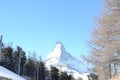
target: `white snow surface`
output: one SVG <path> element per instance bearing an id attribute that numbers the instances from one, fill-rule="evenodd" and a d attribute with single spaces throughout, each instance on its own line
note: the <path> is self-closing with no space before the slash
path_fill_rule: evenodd
<path id="1" fill-rule="evenodd" d="M 58 41 L 55 45 L 55 46 L 52 52 L 48 54 L 48 55 L 46 59 L 46 66 L 50 67 L 51 65 L 56 67 L 61 71 L 65 71 L 69 74 L 71 74 L 77 79 L 79 77 L 83 78 L 83 80 L 88 80 L 87 75 L 88 74 L 84 74 L 89 72 L 89 70 L 85 64 L 81 61 L 78 59 L 74 57 L 70 54 L 67 52 L 66 51 L 62 43 Z"/>
<path id="2" fill-rule="evenodd" d="M 0 67 L 0 75 L 1 77 L 5 77 L 13 80 L 27 80 L 18 75 L 7 69 L 1 66 Z"/>

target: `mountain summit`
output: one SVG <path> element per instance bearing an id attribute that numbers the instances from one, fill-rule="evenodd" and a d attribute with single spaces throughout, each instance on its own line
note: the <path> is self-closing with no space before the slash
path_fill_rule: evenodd
<path id="1" fill-rule="evenodd" d="M 62 55 L 63 54 L 65 53 L 65 49 L 63 45 L 59 40 L 55 45 L 54 49 L 53 50 L 47 57 L 47 59 L 56 58 L 60 58 Z"/>
<path id="2" fill-rule="evenodd" d="M 48 67 L 52 65 L 53 66 L 57 67 L 60 71 L 65 71 L 69 74 L 75 75 L 75 77 L 83 77 L 83 75 L 81 74 L 88 72 L 88 68 L 87 67 L 83 62 L 78 59 L 74 57 L 69 53 L 66 51 L 64 46 L 59 40 L 55 45 L 53 50 L 51 50 L 53 51 L 49 53 L 46 59 L 46 66 L 48 66 Z M 88 80 L 86 78 L 82 80 Z"/>

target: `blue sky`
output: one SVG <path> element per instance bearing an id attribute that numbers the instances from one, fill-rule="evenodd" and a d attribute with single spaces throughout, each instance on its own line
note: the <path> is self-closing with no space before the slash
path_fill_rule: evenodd
<path id="1" fill-rule="evenodd" d="M 41 55 L 44 59 L 49 52 L 51 52 L 54 47 L 54 46 L 57 41 L 61 41 L 64 45 L 67 51 L 73 55 L 79 58 L 81 54 L 88 54 L 88 50 L 87 41 L 88 41 L 90 36 L 90 32 L 92 29 L 94 25 L 94 20 L 99 14 L 101 8 L 101 4 L 100 0 L 0 0 L 0 35 L 3 35 L 3 40 L 6 45 L 11 42 L 14 48 L 18 45 L 22 47 L 26 52 L 28 54 L 29 51 L 33 52 L 34 51 L 39 55 L 37 56 Z"/>

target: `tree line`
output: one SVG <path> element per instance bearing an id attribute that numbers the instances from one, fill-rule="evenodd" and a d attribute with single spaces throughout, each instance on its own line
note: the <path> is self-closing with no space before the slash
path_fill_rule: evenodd
<path id="1" fill-rule="evenodd" d="M 25 77 L 30 80 L 73 80 L 73 79 L 72 75 L 68 75 L 67 72 L 60 72 L 56 67 L 52 66 L 51 66 L 49 70 L 45 65 L 45 63 L 40 57 L 40 60 L 36 60 L 35 54 L 33 52 L 33 55 L 28 56 L 28 59 L 26 56 L 26 52 L 20 47 L 18 45 L 15 51 L 11 46 L 6 46 L 6 48 L 2 42 L 2 38 L 1 37 L 0 44 L 0 66 L 2 66 L 17 74 Z"/>

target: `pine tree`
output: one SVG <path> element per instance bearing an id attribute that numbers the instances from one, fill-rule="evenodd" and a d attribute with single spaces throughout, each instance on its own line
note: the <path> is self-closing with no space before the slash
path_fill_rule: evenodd
<path id="1" fill-rule="evenodd" d="M 61 72 L 59 78 L 59 80 L 73 80 L 73 79 L 72 75 L 68 75 L 67 72 Z"/>
<path id="2" fill-rule="evenodd" d="M 35 69 L 34 62 L 33 60 L 29 58 L 26 63 L 25 65 L 26 73 L 27 76 L 30 77 L 34 80 L 35 78 L 35 74 L 34 76 L 35 72 L 36 68 Z"/>
<path id="3" fill-rule="evenodd" d="M 15 68 L 15 72 L 20 74 L 21 75 L 25 74 L 24 73 L 24 65 L 26 61 L 26 55 L 25 51 L 21 50 L 23 49 L 21 48 L 18 46 L 17 45 L 17 49 L 18 50 L 14 51 L 13 57 L 14 56 L 13 60 L 14 58 Z M 19 71 L 19 72 L 18 73 L 18 71 Z"/>
<path id="4" fill-rule="evenodd" d="M 45 80 L 45 78 L 46 74 L 45 76 L 46 72 L 45 63 L 41 61 L 37 64 L 39 64 L 39 80 Z"/>
<path id="5" fill-rule="evenodd" d="M 60 76 L 60 80 L 68 80 L 68 76 L 67 72 L 61 72 Z"/>
<path id="6" fill-rule="evenodd" d="M 24 73 L 25 66 L 24 68 L 24 66 L 26 62 L 26 55 L 25 51 L 22 51 L 21 56 L 21 63 L 20 64 L 21 67 L 20 70 L 21 68 L 20 73 L 22 76 Z"/>
<path id="7" fill-rule="evenodd" d="M 8 69 L 12 71 L 14 71 L 14 68 L 13 63 L 14 65 L 13 60 L 13 49 L 12 48 L 8 46 L 8 47 L 2 49 L 1 55 L 2 55 L 1 65 Z"/>
<path id="8" fill-rule="evenodd" d="M 55 67 L 51 66 L 51 72 L 50 70 L 51 74 L 51 80 L 58 80 L 59 76 L 59 70 Z"/>

